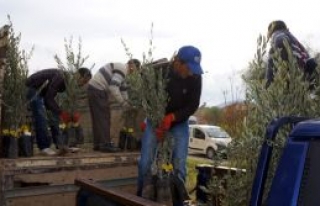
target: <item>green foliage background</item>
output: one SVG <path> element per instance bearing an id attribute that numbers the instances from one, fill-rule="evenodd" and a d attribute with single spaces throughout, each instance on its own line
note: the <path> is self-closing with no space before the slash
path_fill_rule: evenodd
<path id="1" fill-rule="evenodd" d="M 165 89 L 167 81 L 166 79 L 166 75 L 163 70 L 163 67 L 155 68 L 153 64 L 154 61 L 153 56 L 154 49 L 153 42 L 153 23 L 151 26 L 148 50 L 142 54 L 141 68 L 134 70 L 131 74 L 126 76 L 127 81 L 129 86 L 129 100 L 131 105 L 137 109 L 141 109 L 145 112 L 146 116 L 152 122 L 154 129 L 158 126 L 165 114 L 165 109 L 168 101 L 168 97 L 167 93 Z M 121 40 L 122 44 L 129 59 L 133 59 L 133 54 L 131 53 L 129 48 L 123 40 Z"/>
<path id="2" fill-rule="evenodd" d="M 9 34 L 7 50 L 7 62 L 5 66 L 5 72 L 3 88 L 2 94 L 3 102 L 3 111 L 2 118 L 5 118 L 5 121 L 2 121 L 2 128 L 7 129 L 11 129 L 16 131 L 21 125 L 26 123 L 27 110 L 26 95 L 26 90 L 25 83 L 28 73 L 28 61 L 31 57 L 33 49 L 29 52 L 20 49 L 21 34 L 16 34 L 9 16 L 8 17 L 10 29 L 9 30 Z"/>
<path id="3" fill-rule="evenodd" d="M 74 50 L 73 43 L 73 37 L 71 36 L 68 41 L 67 39 L 64 40 L 65 56 L 65 62 L 57 55 L 54 56 L 55 61 L 56 61 L 58 69 L 60 69 L 63 73 L 66 86 L 66 91 L 59 95 L 59 102 L 62 108 L 71 114 L 72 114 L 76 111 L 83 110 L 85 109 L 85 104 L 81 100 L 85 99 L 86 95 L 85 89 L 80 87 L 77 83 L 77 78 L 76 74 L 78 69 L 84 66 L 89 56 L 87 55 L 84 56 L 82 52 L 82 42 L 80 37 L 78 43 L 78 48 Z M 94 65 L 93 64 L 90 69 L 89 67 L 90 71 Z"/>

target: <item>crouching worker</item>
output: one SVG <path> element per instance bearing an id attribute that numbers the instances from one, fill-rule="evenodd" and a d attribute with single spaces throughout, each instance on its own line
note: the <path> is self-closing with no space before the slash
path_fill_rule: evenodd
<path id="1" fill-rule="evenodd" d="M 64 74 L 62 70 L 58 69 L 46 69 L 37 72 L 28 77 L 26 81 L 26 85 L 28 88 L 27 94 L 27 98 L 30 104 L 30 108 L 32 112 L 33 118 L 33 122 L 35 130 L 35 134 L 37 143 L 39 149 L 42 154 L 51 156 L 57 153 L 49 147 L 51 147 L 51 141 L 48 134 L 48 124 L 47 119 L 46 110 L 49 110 L 52 114 L 53 118 L 59 120 L 63 122 L 67 121 L 68 115 L 66 112 L 61 110 L 61 109 L 55 100 L 57 94 L 65 91 L 67 86 L 64 78 Z M 91 78 L 91 71 L 87 68 L 79 68 L 74 74 L 76 79 L 79 86 L 85 85 Z M 60 141 L 55 139 L 53 140 L 56 144 Z M 55 124 L 59 124 L 59 121 L 55 121 Z M 59 125 L 55 125 L 55 128 L 59 128 Z M 52 135 L 54 139 L 57 136 Z"/>

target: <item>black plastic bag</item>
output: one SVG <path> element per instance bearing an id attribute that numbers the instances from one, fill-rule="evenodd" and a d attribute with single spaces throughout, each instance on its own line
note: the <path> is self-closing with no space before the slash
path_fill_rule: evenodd
<path id="1" fill-rule="evenodd" d="M 3 140 L 2 139 L 3 149 L 4 158 L 18 158 L 18 138 L 11 135 L 6 135 L 2 136 Z"/>

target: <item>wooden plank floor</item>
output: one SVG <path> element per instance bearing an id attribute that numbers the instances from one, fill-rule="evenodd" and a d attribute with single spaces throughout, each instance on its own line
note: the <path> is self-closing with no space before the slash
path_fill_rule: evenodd
<path id="1" fill-rule="evenodd" d="M 76 153 L 69 153 L 63 156 L 56 156 L 52 157 L 37 155 L 28 158 L 8 159 L 0 159 L 0 183 L 1 187 L 0 196 L 0 205 L 10 206 L 21 205 L 23 201 L 30 201 L 34 198 L 38 198 L 42 203 L 48 201 L 46 206 L 57 205 L 74 205 L 74 197 L 78 188 L 74 186 L 74 180 L 78 178 L 91 179 L 97 181 L 111 181 L 118 180 L 119 183 L 122 180 L 131 179 L 131 191 L 134 191 L 135 185 L 135 179 L 137 176 L 137 163 L 140 152 L 134 152 L 104 153 L 100 152 L 87 151 Z M 55 198 L 61 196 L 61 198 Z"/>

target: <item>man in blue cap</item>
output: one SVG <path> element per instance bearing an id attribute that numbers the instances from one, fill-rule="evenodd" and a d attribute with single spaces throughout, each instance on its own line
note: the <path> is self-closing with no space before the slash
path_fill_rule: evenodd
<path id="1" fill-rule="evenodd" d="M 162 140 L 164 134 L 168 132 L 172 136 L 174 144 L 172 149 L 173 155 L 173 168 L 175 176 L 184 182 L 186 177 L 186 161 L 188 153 L 189 135 L 189 128 L 188 119 L 197 109 L 199 105 L 202 87 L 202 77 L 203 71 L 200 64 L 201 60 L 201 52 L 196 47 L 190 46 L 185 46 L 180 48 L 169 67 L 168 80 L 166 88 L 168 99 L 165 116 L 160 124 L 154 132 L 150 121 L 146 121 L 146 127 L 141 142 L 141 157 L 138 166 L 138 188 L 137 195 L 142 196 L 144 181 L 148 174 L 152 163 L 152 154 L 157 142 Z M 183 205 L 183 202 L 173 204 L 175 205 Z"/>

